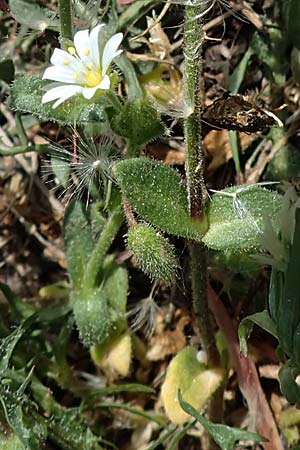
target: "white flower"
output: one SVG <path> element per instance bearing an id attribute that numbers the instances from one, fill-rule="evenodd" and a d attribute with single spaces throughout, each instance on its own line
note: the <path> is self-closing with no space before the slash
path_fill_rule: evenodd
<path id="1" fill-rule="evenodd" d="M 118 48 L 123 38 L 123 33 L 118 33 L 112 36 L 107 42 L 103 48 L 99 47 L 99 31 L 105 24 L 101 24 L 90 30 L 82 30 L 77 32 L 74 36 L 74 46 L 69 47 L 67 52 L 61 49 L 55 49 L 50 61 L 52 65 L 46 69 L 43 75 L 43 79 L 51 80 L 57 82 L 51 85 L 51 88 L 42 96 L 42 103 L 46 103 L 51 101 L 56 100 L 52 107 L 55 108 L 71 97 L 77 94 L 81 94 L 87 99 L 91 99 L 95 94 L 97 90 L 107 90 L 111 87 L 111 82 L 109 69 L 113 59 L 119 55 L 123 51 Z"/>

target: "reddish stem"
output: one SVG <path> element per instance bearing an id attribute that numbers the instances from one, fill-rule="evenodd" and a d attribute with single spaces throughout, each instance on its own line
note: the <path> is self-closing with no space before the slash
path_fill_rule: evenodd
<path id="1" fill-rule="evenodd" d="M 251 421 L 254 425 L 257 432 L 269 440 L 270 442 L 262 443 L 264 450 L 283 450 L 284 448 L 279 435 L 276 423 L 273 416 L 261 386 L 254 362 L 249 357 L 245 357 L 241 354 L 236 330 L 235 330 L 232 322 L 222 302 L 210 285 L 208 288 L 208 300 L 209 306 L 219 327 L 223 333 L 227 342 L 229 351 L 233 365 L 236 371 L 241 391 L 247 402 Z"/>

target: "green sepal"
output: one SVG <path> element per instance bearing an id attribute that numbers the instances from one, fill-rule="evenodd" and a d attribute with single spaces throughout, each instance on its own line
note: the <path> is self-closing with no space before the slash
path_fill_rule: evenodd
<path id="1" fill-rule="evenodd" d="M 111 125 L 114 132 L 119 135 L 128 138 L 130 142 L 138 146 L 139 146 L 164 134 L 166 130 L 159 117 L 156 110 L 144 100 L 140 99 L 135 99 L 126 102 L 118 115 L 114 116 Z"/>
<path id="2" fill-rule="evenodd" d="M 187 193 L 180 176 L 175 170 L 162 163 L 145 158 L 133 158 L 117 163 L 114 167 L 113 171 L 123 194 L 135 211 L 145 220 L 157 228 L 172 234 L 199 241 L 207 230 L 207 222 L 204 216 L 202 221 L 195 219 L 191 219 L 188 213 Z"/>
<path id="3" fill-rule="evenodd" d="M 105 94 L 98 98 L 96 103 L 87 101 L 81 95 L 77 95 L 64 102 L 64 103 L 53 110 L 53 101 L 42 105 L 42 95 L 46 92 L 45 87 L 49 85 L 49 81 L 43 80 L 39 77 L 34 75 L 25 75 L 16 78 L 11 88 L 9 102 L 12 109 L 25 113 L 35 114 L 42 120 L 46 120 L 56 122 L 62 125 L 70 125 L 74 126 L 75 121 L 78 124 L 92 122 L 98 122 L 105 123 L 107 120 L 104 104 L 105 102 Z"/>
<path id="4" fill-rule="evenodd" d="M 145 223 L 138 223 L 130 228 L 128 232 L 127 243 L 128 247 L 133 253 L 141 270 L 149 276 L 153 280 L 161 280 L 170 285 L 175 276 L 178 265 L 176 257 L 174 253 L 174 249 L 167 239 L 160 234 L 151 226 Z"/>
<path id="5" fill-rule="evenodd" d="M 209 223 L 209 228 L 203 239 L 203 241 L 209 248 L 222 251 L 251 252 L 261 247 L 261 239 L 264 229 L 265 218 L 269 217 L 276 228 L 276 222 L 282 203 L 282 196 L 272 191 L 254 185 L 243 188 L 243 190 L 238 186 L 228 188 L 215 194 L 212 198 L 207 207 L 207 212 Z"/>
<path id="6" fill-rule="evenodd" d="M 79 291 L 82 287 L 83 278 L 88 261 L 94 247 L 94 243 L 91 226 L 87 214 L 81 202 L 79 201 L 75 201 L 70 203 L 65 214 L 63 231 L 68 265 L 68 271 L 71 278 L 74 289 Z"/>
<path id="7" fill-rule="evenodd" d="M 207 433 L 209 433 L 222 450 L 232 450 L 236 447 L 236 443 L 241 440 L 243 441 L 250 440 L 256 442 L 265 442 L 268 440 L 263 437 L 255 433 L 242 430 L 237 428 L 231 427 L 225 425 L 213 423 L 209 421 L 195 409 L 192 405 L 188 403 L 184 400 L 180 391 L 179 390 L 178 396 L 179 402 L 183 410 L 187 413 L 191 415 L 203 426 Z"/>

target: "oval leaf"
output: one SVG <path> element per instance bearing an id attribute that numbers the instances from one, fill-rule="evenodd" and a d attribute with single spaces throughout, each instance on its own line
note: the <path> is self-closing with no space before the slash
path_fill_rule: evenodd
<path id="1" fill-rule="evenodd" d="M 200 221 L 195 219 L 191 219 L 188 213 L 187 192 L 182 183 L 180 175 L 168 166 L 162 163 L 145 158 L 133 158 L 117 163 L 114 167 L 114 172 L 122 192 L 131 205 L 141 217 L 154 226 L 162 230 L 175 235 L 185 237 L 199 241 L 207 229 L 207 225 L 206 220 Z"/>
<path id="2" fill-rule="evenodd" d="M 217 193 L 213 197 L 207 208 L 209 223 L 209 229 L 202 241 L 210 248 L 223 251 L 252 251 L 260 248 L 264 229 L 265 218 L 269 216 L 276 230 L 276 220 L 282 204 L 282 197 L 275 192 L 260 187 L 256 185 L 251 185 L 242 187 L 231 187 Z"/>

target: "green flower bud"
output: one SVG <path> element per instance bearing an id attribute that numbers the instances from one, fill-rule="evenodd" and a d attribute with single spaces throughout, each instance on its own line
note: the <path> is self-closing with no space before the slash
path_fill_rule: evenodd
<path id="1" fill-rule="evenodd" d="M 152 279 L 156 279 L 163 280 L 166 284 L 170 284 L 175 276 L 178 265 L 176 257 L 174 253 L 173 246 L 162 235 L 149 225 L 145 223 L 138 223 L 129 229 L 127 243 L 129 248 L 133 253 L 141 270 L 147 274 Z"/>

